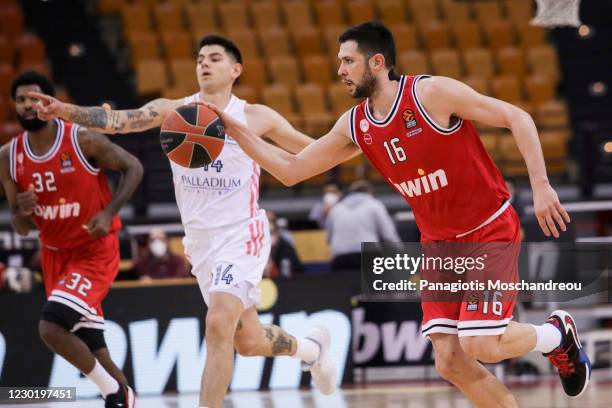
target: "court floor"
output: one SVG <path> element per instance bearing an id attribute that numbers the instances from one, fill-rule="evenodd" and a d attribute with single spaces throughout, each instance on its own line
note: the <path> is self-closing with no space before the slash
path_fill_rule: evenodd
<path id="1" fill-rule="evenodd" d="M 331 396 L 325 396 L 315 391 L 280 390 L 265 392 L 238 392 L 230 393 L 223 408 L 404 408 L 470 408 L 470 403 L 455 389 L 441 382 L 432 384 L 404 384 L 380 386 L 371 386 L 364 388 L 343 389 Z M 609 408 L 612 403 L 612 371 L 597 371 L 593 374 L 589 388 L 579 399 L 571 399 L 564 396 L 559 381 L 553 377 L 545 377 L 535 381 L 519 383 L 508 383 L 518 401 L 521 408 Z M 138 401 L 137 408 L 197 408 L 197 395 L 166 395 L 161 397 L 141 397 Z M 20 408 L 101 408 L 104 404 L 99 400 L 83 400 L 71 403 L 50 403 L 19 405 Z"/>

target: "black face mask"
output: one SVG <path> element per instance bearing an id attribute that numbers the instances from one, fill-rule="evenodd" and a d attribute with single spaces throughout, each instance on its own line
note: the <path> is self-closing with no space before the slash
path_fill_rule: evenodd
<path id="1" fill-rule="evenodd" d="M 32 118 L 34 119 L 26 119 L 20 115 L 16 115 L 18 116 L 18 120 L 20 124 L 25 130 L 30 131 L 37 131 L 43 128 L 47 123 L 47 121 L 40 120 L 38 117 Z"/>

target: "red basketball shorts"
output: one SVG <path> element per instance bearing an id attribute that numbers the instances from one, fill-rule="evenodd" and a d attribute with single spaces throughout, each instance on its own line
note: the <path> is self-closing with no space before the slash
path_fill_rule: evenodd
<path id="1" fill-rule="evenodd" d="M 75 310 L 84 317 L 80 326 L 104 330 L 104 321 L 101 303 L 107 294 L 118 272 L 120 258 L 119 253 L 119 241 L 116 233 L 111 233 L 77 248 L 55 250 L 43 246 L 41 254 L 44 282 L 48 301 L 58 302 Z"/>
<path id="2" fill-rule="evenodd" d="M 495 285 L 519 282 L 518 261 L 520 250 L 520 222 L 513 208 L 509 206 L 506 210 L 490 223 L 468 235 L 441 243 L 432 243 L 422 242 L 425 254 L 429 245 L 435 245 L 438 252 L 440 248 L 453 247 L 452 251 L 464 252 L 473 259 L 480 258 L 483 269 L 464 274 L 421 271 L 421 278 L 433 281 L 469 281 L 473 286 L 465 286 L 457 292 L 429 291 L 425 290 L 421 292 L 423 317 L 422 326 L 422 334 L 428 336 L 434 333 L 454 334 L 460 336 L 475 336 L 500 335 L 504 333 L 509 322 L 512 318 L 518 292 L 511 290 L 497 290 Z"/>

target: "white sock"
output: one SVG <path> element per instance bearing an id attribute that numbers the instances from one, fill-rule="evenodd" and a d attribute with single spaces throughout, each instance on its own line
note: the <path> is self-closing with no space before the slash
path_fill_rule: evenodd
<path id="1" fill-rule="evenodd" d="M 95 365 L 93 369 L 90 373 L 85 375 L 96 384 L 102 394 L 104 398 L 109 394 L 113 394 L 119 390 L 119 384 L 104 368 L 96 359 Z"/>
<path id="2" fill-rule="evenodd" d="M 545 323 L 541 325 L 532 325 L 536 332 L 536 344 L 533 351 L 538 351 L 544 353 L 549 353 L 559 346 L 562 338 L 561 333 L 557 327 L 550 323 Z"/>
<path id="3" fill-rule="evenodd" d="M 293 356 L 309 364 L 314 362 L 318 357 L 320 352 L 320 348 L 318 344 L 306 338 L 296 338 L 297 342 L 296 352 Z"/>

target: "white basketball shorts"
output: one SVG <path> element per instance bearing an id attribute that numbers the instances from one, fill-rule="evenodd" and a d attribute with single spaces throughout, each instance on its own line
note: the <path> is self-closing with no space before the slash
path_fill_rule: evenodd
<path id="1" fill-rule="evenodd" d="M 196 277 L 205 302 L 208 306 L 210 292 L 216 291 L 229 293 L 239 298 L 246 309 L 259 303 L 260 297 L 258 285 L 262 278 L 264 269 L 268 261 L 271 246 L 268 221 L 265 211 L 260 210 L 258 215 L 245 221 L 222 227 L 198 231 L 187 231 L 183 242 L 186 255 L 192 266 L 192 274 Z"/>

